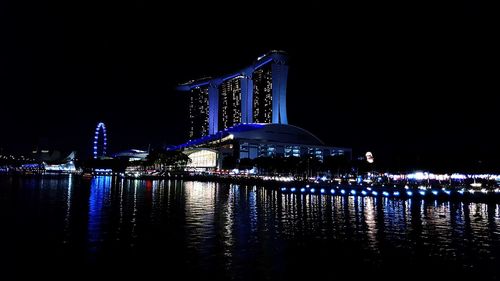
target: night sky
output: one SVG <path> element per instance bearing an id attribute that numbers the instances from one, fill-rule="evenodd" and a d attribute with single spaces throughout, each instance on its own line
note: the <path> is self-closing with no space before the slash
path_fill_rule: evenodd
<path id="1" fill-rule="evenodd" d="M 102 120 L 108 126 L 110 151 L 180 143 L 187 137 L 187 105 L 183 93 L 175 90 L 177 84 L 194 78 L 219 75 L 245 67 L 259 56 L 273 49 L 286 50 L 289 54 L 288 111 L 289 123 L 309 130 L 330 145 L 353 147 L 356 155 L 371 150 L 377 159 L 415 159 L 428 154 L 437 159 L 464 154 L 464 162 L 500 157 L 499 142 L 495 135 L 498 127 L 498 88 L 496 84 L 494 46 L 488 42 L 491 37 L 479 1 L 469 1 L 423 7 L 382 4 L 337 4 L 332 8 L 317 4 L 269 4 L 253 2 L 246 7 L 234 6 L 229 13 L 220 7 L 187 3 L 175 6 L 137 1 L 86 1 L 65 4 L 40 1 L 30 4 L 13 1 L 0 1 L 0 83 L 2 131 L 0 145 L 5 151 L 27 152 L 43 138 L 55 149 L 77 149 L 82 156 L 89 155 L 95 124 Z M 291 6 L 292 11 L 284 10 L 283 5 Z"/>

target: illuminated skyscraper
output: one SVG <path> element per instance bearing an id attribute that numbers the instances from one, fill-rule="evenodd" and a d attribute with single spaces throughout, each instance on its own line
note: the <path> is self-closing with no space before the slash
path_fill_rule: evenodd
<path id="1" fill-rule="evenodd" d="M 189 139 L 198 138 L 204 136 L 208 134 L 209 118 L 208 87 L 199 87 L 191 89 L 189 99 Z"/>
<path id="2" fill-rule="evenodd" d="M 190 130 L 189 135 L 190 139 L 215 133 L 241 123 L 268 123 L 287 124 L 286 105 L 286 90 L 288 71 L 288 62 L 287 55 L 281 51 L 273 51 L 260 57 L 250 66 L 234 73 L 213 79 L 205 79 L 189 82 L 179 86 L 178 90 L 191 92 L 189 108 Z"/>
<path id="3" fill-rule="evenodd" d="M 241 123 L 242 112 L 241 107 L 241 102 L 242 94 L 241 87 L 241 83 L 240 78 L 236 77 L 222 83 L 219 87 L 219 109 L 221 110 L 221 114 L 219 114 L 219 123 L 222 129 L 228 128 Z"/>
<path id="4" fill-rule="evenodd" d="M 269 64 L 253 72 L 253 81 L 254 85 L 253 90 L 253 121 L 256 123 L 272 123 L 272 99 L 273 95 L 272 90 L 272 70 Z"/>

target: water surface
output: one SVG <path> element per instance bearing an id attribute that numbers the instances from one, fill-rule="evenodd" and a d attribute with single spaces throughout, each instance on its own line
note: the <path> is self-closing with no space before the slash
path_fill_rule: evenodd
<path id="1" fill-rule="evenodd" d="M 247 186 L 201 182 L 134 180 L 100 177 L 89 180 L 69 176 L 55 177 L 13 177 L 1 176 L 0 181 L 0 219 L 2 226 L 0 237 L 3 274 L 23 279 L 34 276 L 54 280 L 71 280 L 77 278 L 142 280 L 148 278 L 177 280 L 179 274 L 187 280 L 285 280 L 300 278 L 311 280 L 340 280 L 347 275 L 352 279 L 381 278 L 388 280 L 415 278 L 435 280 L 459 279 L 496 280 L 500 271 L 500 206 L 495 204 L 404 200 L 388 198 L 318 195 L 283 194 L 275 190 L 257 186 Z"/>

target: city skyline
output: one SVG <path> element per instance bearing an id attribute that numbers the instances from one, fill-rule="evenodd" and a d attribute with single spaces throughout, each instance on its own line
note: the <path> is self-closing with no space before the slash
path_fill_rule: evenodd
<path id="1" fill-rule="evenodd" d="M 40 4 L 22 13 L 13 6 L 2 19 L 15 27 L 3 37 L 0 90 L 9 101 L 9 106 L 0 113 L 6 134 L 0 142 L 0 146 L 6 150 L 27 152 L 43 137 L 53 146 L 62 149 L 76 149 L 83 155 L 91 155 L 92 135 L 96 122 L 104 121 L 109 128 L 109 150 L 113 151 L 167 144 L 180 144 L 185 140 L 187 115 L 182 93 L 176 93 L 175 88 L 178 84 L 197 77 L 222 75 L 246 65 L 260 55 L 274 49 L 286 50 L 290 58 L 287 101 L 289 123 L 309 130 L 327 143 L 352 147 L 359 156 L 371 150 L 377 159 L 406 157 L 416 160 L 424 154 L 431 154 L 430 159 L 440 159 L 459 154 L 468 163 L 490 157 L 495 160 L 500 154 L 496 140 L 488 136 L 498 121 L 495 114 L 496 98 L 489 95 L 493 79 L 489 69 L 492 47 L 470 27 L 447 28 L 440 25 L 417 28 L 407 25 L 386 29 L 383 24 L 367 27 L 374 15 L 346 28 L 331 28 L 336 21 L 321 16 L 301 26 L 283 15 L 282 20 L 292 23 L 280 33 L 265 32 L 249 41 L 236 35 L 229 37 L 234 43 L 195 44 L 194 42 L 211 42 L 212 32 L 198 33 L 196 40 L 186 35 L 191 33 L 187 27 L 172 27 L 173 19 L 168 19 L 153 10 L 157 7 L 123 5 L 124 12 L 136 15 L 140 21 L 116 25 L 124 16 L 101 13 L 91 5 L 71 16 Z M 326 15 L 319 7 L 307 7 L 304 11 Z M 86 23 L 86 13 L 95 16 L 95 21 Z M 253 28 L 265 30 L 265 23 L 256 23 Z M 212 22 L 207 28 L 216 28 L 220 22 Z M 229 26 L 225 36 L 232 33 Z"/>

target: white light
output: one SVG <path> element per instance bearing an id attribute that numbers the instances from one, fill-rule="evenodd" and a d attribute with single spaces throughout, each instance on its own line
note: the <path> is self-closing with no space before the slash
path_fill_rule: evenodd
<path id="1" fill-rule="evenodd" d="M 366 159 L 368 163 L 372 163 L 374 162 L 374 158 L 371 152 L 367 152 L 365 155 Z"/>

